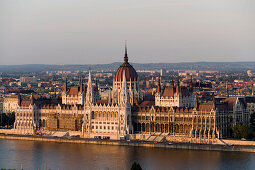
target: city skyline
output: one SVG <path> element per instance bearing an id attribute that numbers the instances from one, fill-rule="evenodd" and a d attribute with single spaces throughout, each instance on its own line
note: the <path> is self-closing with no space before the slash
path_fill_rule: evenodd
<path id="1" fill-rule="evenodd" d="M 187 0 L 166 2 L 168 1 L 139 1 L 119 2 L 112 0 L 107 2 L 99 1 L 95 2 L 89 1 L 75 1 L 70 5 L 69 1 L 38 1 L 37 2 L 27 1 L 20 2 L 16 1 L 0 1 L 0 21 L 3 25 L 0 30 L 0 61 L 1 65 L 36 64 L 103 64 L 117 62 L 121 62 L 124 51 L 124 41 L 127 40 L 130 58 L 130 62 L 135 63 L 161 63 L 198 62 L 202 61 L 209 62 L 254 61 L 255 52 L 253 45 L 255 42 L 255 25 L 253 21 L 254 14 L 254 2 L 249 0 L 240 2 L 237 0 L 231 1 L 227 0 L 221 1 L 217 0 L 213 2 L 199 0 L 195 2 L 190 2 Z"/>

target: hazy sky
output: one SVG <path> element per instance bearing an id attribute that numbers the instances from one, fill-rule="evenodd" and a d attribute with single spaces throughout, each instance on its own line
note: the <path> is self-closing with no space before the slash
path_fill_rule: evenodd
<path id="1" fill-rule="evenodd" d="M 0 65 L 5 64 L 84 64 L 109 63 L 123 60 L 124 46 L 124 42 L 126 39 L 128 44 L 129 60 L 133 62 L 145 63 L 152 62 L 181 62 L 204 61 L 255 61 L 255 0 L 8 0 L 7 0 L 0 0 Z"/>

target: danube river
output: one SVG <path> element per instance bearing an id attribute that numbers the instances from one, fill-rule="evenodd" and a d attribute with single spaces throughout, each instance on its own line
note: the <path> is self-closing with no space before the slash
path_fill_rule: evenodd
<path id="1" fill-rule="evenodd" d="M 29 169 L 60 169 L 75 169 L 73 170 L 86 169 L 90 170 L 93 169 L 122 169 L 120 170 L 130 169 L 133 162 L 135 161 L 139 162 L 143 169 L 149 170 L 168 169 L 232 169 L 255 169 L 255 153 L 233 152 L 205 151 L 181 150 L 177 150 L 157 148 L 130 147 L 122 146 L 97 145 L 89 144 L 76 144 L 64 143 L 44 142 L 32 141 L 10 140 L 0 140 L 0 168 L 13 169 L 19 169 L 22 167 L 24 170 Z"/>

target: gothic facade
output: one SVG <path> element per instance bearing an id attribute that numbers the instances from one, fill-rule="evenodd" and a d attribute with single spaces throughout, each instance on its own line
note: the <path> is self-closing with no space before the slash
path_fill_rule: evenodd
<path id="1" fill-rule="evenodd" d="M 47 134 L 52 134 L 56 132 L 75 132 L 81 137 L 89 138 L 102 137 L 109 137 L 112 139 L 128 138 L 133 139 L 140 139 L 152 141 L 154 140 L 182 138 L 189 142 L 213 143 L 216 139 L 230 137 L 232 133 L 231 131 L 234 125 L 238 123 L 249 123 L 249 117 L 248 110 L 242 100 L 224 99 L 224 101 L 213 101 L 210 103 L 199 103 L 194 94 L 192 84 L 192 80 L 189 87 L 181 87 L 178 81 L 175 85 L 173 81 L 171 86 L 162 88 L 159 80 L 157 91 L 155 95 L 155 103 L 152 105 L 144 105 L 138 85 L 138 76 L 135 70 L 128 62 L 127 50 L 125 46 L 125 54 L 124 61 L 115 74 L 113 81 L 113 88 L 109 100 L 101 100 L 97 88 L 97 84 L 93 86 L 91 73 L 89 71 L 87 86 L 86 90 L 81 79 L 78 87 L 72 87 L 68 88 L 66 80 L 65 82 L 62 94 L 62 102 L 43 99 L 35 99 L 31 95 L 31 99 L 23 100 L 19 98 L 15 111 L 16 117 L 14 127 L 17 133 L 26 134 L 33 134 L 37 131 L 49 132 Z"/>

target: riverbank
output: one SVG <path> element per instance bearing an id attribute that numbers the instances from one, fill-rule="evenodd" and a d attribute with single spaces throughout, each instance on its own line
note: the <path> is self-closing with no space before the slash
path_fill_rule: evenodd
<path id="1" fill-rule="evenodd" d="M 158 143 L 143 141 L 128 141 L 108 140 L 90 139 L 78 138 L 74 138 L 60 137 L 62 138 L 57 137 L 39 136 L 17 135 L 12 135 L 0 134 L 0 139 L 15 140 L 28 140 L 32 141 L 53 142 L 71 143 L 88 144 L 107 145 L 124 146 L 145 147 L 159 148 L 176 149 L 196 150 L 215 151 L 231 151 L 246 152 L 250 152 L 255 153 L 255 146 L 251 145 L 220 145 L 204 144 L 182 143 L 174 143 L 162 142 Z"/>

